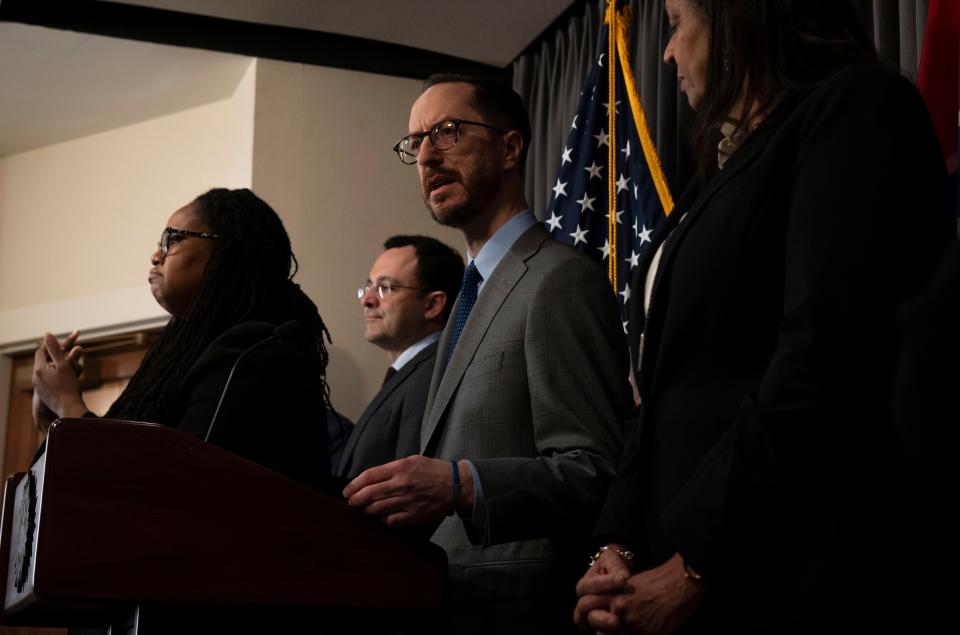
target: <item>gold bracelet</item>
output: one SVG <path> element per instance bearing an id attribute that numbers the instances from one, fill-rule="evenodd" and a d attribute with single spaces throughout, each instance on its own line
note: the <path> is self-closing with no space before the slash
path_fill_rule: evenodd
<path id="1" fill-rule="evenodd" d="M 634 552 L 616 546 L 606 545 L 600 548 L 597 552 L 590 557 L 588 567 L 589 569 L 594 565 L 604 551 L 612 550 L 616 553 L 623 559 L 631 564 L 634 557 Z"/>

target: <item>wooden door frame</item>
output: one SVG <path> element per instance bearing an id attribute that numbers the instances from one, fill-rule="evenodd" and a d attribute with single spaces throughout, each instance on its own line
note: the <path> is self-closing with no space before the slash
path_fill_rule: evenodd
<path id="1" fill-rule="evenodd" d="M 5 353 L 0 353 L 0 461 L 5 455 L 6 449 L 7 429 L 12 383 L 12 379 L 13 353 L 7 352 Z"/>
<path id="2" fill-rule="evenodd" d="M 21 341 L 7 344 L 0 342 L 0 463 L 6 454 L 6 448 L 11 390 L 13 378 L 12 373 L 14 358 L 33 351 L 37 345 L 39 341 Z M 119 337 L 162 328 L 170 317 L 166 317 L 84 330 L 81 336 L 83 340 Z M 66 337 L 67 333 L 57 333 L 58 338 Z"/>

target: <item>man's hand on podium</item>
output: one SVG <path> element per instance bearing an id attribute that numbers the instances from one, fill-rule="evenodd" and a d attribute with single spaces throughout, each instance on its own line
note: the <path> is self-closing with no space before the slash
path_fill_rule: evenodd
<path id="1" fill-rule="evenodd" d="M 446 516 L 461 510 L 470 514 L 474 503 L 473 474 L 466 460 L 458 462 L 459 486 L 454 486 L 453 466 L 450 461 L 414 455 L 366 470 L 354 479 L 344 490 L 343 494 L 350 506 L 362 508 L 366 513 L 380 517 L 387 526 L 411 526 L 437 523 Z M 454 505 L 454 494 L 458 499 Z"/>

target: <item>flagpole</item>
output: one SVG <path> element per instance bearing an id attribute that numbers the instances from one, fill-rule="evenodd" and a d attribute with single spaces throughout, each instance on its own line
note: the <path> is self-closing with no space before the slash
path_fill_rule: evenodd
<path id="1" fill-rule="evenodd" d="M 608 0 L 605 20 L 608 25 L 608 142 L 608 238 L 610 246 L 610 252 L 608 262 L 608 276 L 615 293 L 619 291 L 617 276 L 618 250 L 616 219 L 616 181 L 615 176 L 616 166 L 616 78 L 618 18 L 616 7 L 616 0 Z"/>

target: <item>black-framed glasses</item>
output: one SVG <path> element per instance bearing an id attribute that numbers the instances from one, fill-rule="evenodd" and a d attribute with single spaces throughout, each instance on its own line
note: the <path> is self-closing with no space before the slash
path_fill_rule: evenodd
<path id="1" fill-rule="evenodd" d="M 392 148 L 404 164 L 411 165 L 416 164 L 418 154 L 424 138 L 429 136 L 432 144 L 436 150 L 441 151 L 448 150 L 456 144 L 459 136 L 460 126 L 465 125 L 471 125 L 483 127 L 503 133 L 507 131 L 492 125 L 480 122 L 458 119 L 442 121 L 426 132 L 414 133 L 406 136 L 399 140 Z"/>
<path id="2" fill-rule="evenodd" d="M 208 239 L 219 239 L 220 235 L 183 229 L 178 229 L 170 227 L 166 227 L 162 233 L 161 238 L 158 242 L 158 247 L 162 258 L 166 257 L 170 247 L 186 237 L 194 237 Z"/>
<path id="3" fill-rule="evenodd" d="M 375 283 L 367 282 L 364 286 L 356 288 L 357 299 L 361 301 L 371 289 L 375 289 L 380 299 L 390 294 L 396 289 L 426 290 L 425 288 L 396 284 L 386 280 Z"/>

